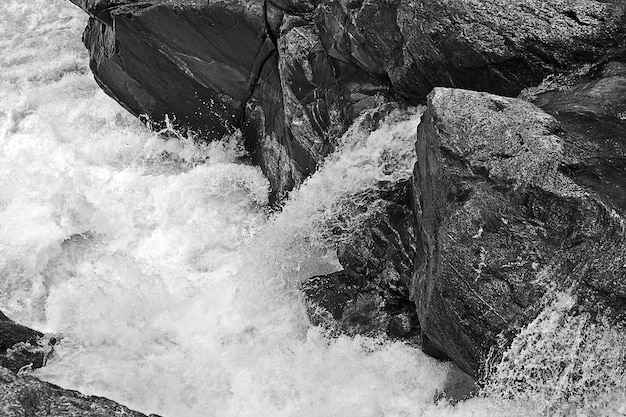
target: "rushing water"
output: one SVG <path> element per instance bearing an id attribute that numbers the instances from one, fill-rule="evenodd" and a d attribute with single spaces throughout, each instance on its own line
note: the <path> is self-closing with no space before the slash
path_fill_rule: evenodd
<path id="1" fill-rule="evenodd" d="M 79 39 L 87 16 L 64 0 L 2 0 L 0 10 L 0 309 L 19 322 L 63 337 L 53 360 L 36 374 L 41 378 L 85 393 L 105 396 L 143 412 L 174 416 L 501 416 L 534 415 L 531 397 L 521 402 L 494 395 L 472 399 L 453 406 L 445 401 L 433 402 L 447 378 L 449 367 L 402 343 L 369 338 L 329 338 L 308 323 L 297 287 L 303 278 L 337 270 L 339 266 L 327 231 L 345 208 L 343 202 L 383 181 L 411 175 L 414 135 L 419 119 L 419 109 L 395 115 L 395 122 L 369 134 L 355 127 L 343 139 L 342 146 L 306 184 L 292 194 L 280 214 L 272 214 L 267 210 L 268 184 L 259 169 L 239 162 L 243 153 L 237 135 L 206 146 L 182 137 L 167 139 L 147 129 L 98 89 L 87 67 L 88 56 Z"/>

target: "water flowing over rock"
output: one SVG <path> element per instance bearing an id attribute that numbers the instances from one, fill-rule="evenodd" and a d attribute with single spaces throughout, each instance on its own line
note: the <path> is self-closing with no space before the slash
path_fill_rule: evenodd
<path id="1" fill-rule="evenodd" d="M 50 416 L 61 417 L 106 417 L 110 416 L 129 417 L 145 417 L 145 415 L 131 410 L 112 401 L 101 397 L 91 396 L 86 396 L 76 391 L 63 389 L 55 385 L 41 381 L 31 375 L 16 375 L 8 369 L 0 367 L 0 414 L 4 417 L 46 417 Z"/>
<path id="2" fill-rule="evenodd" d="M 21 368 L 26 366 L 34 369 L 43 366 L 46 350 L 38 344 L 39 340 L 43 337 L 42 333 L 16 323 L 0 312 L 0 366 L 7 368 L 14 372 L 18 372 Z"/>
<path id="3" fill-rule="evenodd" d="M 385 201 L 383 208 L 368 219 L 338 247 L 339 260 L 344 270 L 329 275 L 314 277 L 303 284 L 312 322 L 346 334 L 386 335 L 393 338 L 416 339 L 419 335 L 419 325 L 414 305 L 409 297 L 409 291 L 415 246 L 413 217 L 409 208 L 408 183 L 404 181 L 384 188 L 369 197 Z M 368 210 L 368 204 L 364 203 L 362 210 Z"/>
<path id="4" fill-rule="evenodd" d="M 84 395 L 76 391 L 67 390 L 28 375 L 28 372 L 43 366 L 57 341 L 55 337 L 45 337 L 42 333 L 15 323 L 0 311 L 0 413 L 3 417 L 40 416 L 76 417 L 81 416 L 107 416 L 114 415 L 122 417 L 145 417 L 144 414 L 138 413 L 105 398 Z"/>
<path id="5" fill-rule="evenodd" d="M 239 128 L 243 133 L 253 160 L 263 168 L 271 183 L 276 199 L 300 183 L 335 146 L 337 139 L 360 112 L 393 97 L 414 104 L 422 101 L 434 86 L 460 87 L 512 95 L 529 85 L 534 85 L 550 73 L 567 71 L 573 66 L 591 63 L 616 50 L 626 34 L 626 6 L 620 1 L 578 0 L 570 2 L 536 0 L 456 2 L 397 0 L 383 2 L 334 0 L 314 1 L 282 1 L 247 0 L 201 3 L 189 1 L 72 0 L 91 15 L 83 40 L 90 51 L 92 72 L 104 90 L 136 115 L 147 114 L 158 127 L 167 114 L 180 128 L 190 128 L 209 141 Z"/>
<path id="6" fill-rule="evenodd" d="M 623 204 L 614 190 L 624 186 L 624 177 L 603 177 L 597 167 L 609 172 L 622 170 L 624 153 L 621 121 L 611 140 L 599 143 L 591 130 L 580 129 L 582 119 L 572 126 L 562 123 L 533 105 L 524 101 L 464 90 L 437 88 L 429 96 L 428 108 L 418 129 L 417 151 L 418 159 L 414 173 L 415 200 L 414 204 L 418 233 L 418 247 L 412 291 L 422 328 L 427 338 L 470 374 L 478 376 L 489 357 L 496 358 L 519 330 L 535 318 L 555 290 L 571 290 L 577 299 L 575 310 L 622 321 L 626 316 L 626 224 Z M 589 84 L 573 90 L 582 95 Z M 611 154 L 602 145 L 613 145 Z"/>

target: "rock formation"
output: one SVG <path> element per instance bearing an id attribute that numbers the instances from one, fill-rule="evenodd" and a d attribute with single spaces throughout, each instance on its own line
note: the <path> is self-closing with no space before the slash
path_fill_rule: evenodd
<path id="1" fill-rule="evenodd" d="M 0 415 L 4 417 L 46 417 L 50 416 L 61 417 L 102 417 L 115 415 L 121 417 L 145 417 L 145 415 L 131 410 L 112 401 L 101 397 L 86 396 L 76 391 L 64 389 L 52 384 L 41 381 L 27 373 L 31 370 L 44 366 L 46 359 L 57 339 L 46 337 L 41 333 L 13 322 L 0 311 Z"/>
<path id="2" fill-rule="evenodd" d="M 626 34 L 626 6 L 619 0 L 544 1 L 540 0 L 484 0 L 468 2 L 429 0 L 356 1 L 338 0 L 235 0 L 222 2 L 102 0 L 72 0 L 92 16 L 83 36 L 90 53 L 92 71 L 102 88 L 135 115 L 147 115 L 159 127 L 167 114 L 179 128 L 194 130 L 200 137 L 211 140 L 240 128 L 254 162 L 260 165 L 269 179 L 276 199 L 301 182 L 334 147 L 338 138 L 362 110 L 392 98 L 415 104 L 422 101 L 434 86 L 459 87 L 512 95 L 553 73 L 566 71 L 574 66 L 594 62 L 619 48 Z"/>
<path id="3" fill-rule="evenodd" d="M 48 349 L 46 347 L 47 343 L 39 344 L 44 335 L 39 332 L 18 324 L 14 322 L 0 311 L 0 366 L 7 368 L 14 372 L 18 372 L 21 368 L 26 367 L 33 369 L 39 368 L 44 365 L 44 358 Z"/>
<path id="4" fill-rule="evenodd" d="M 428 110 L 418 131 L 416 166 L 411 184 L 394 184 L 374 197 L 387 201 L 387 209 L 375 216 L 337 249 L 344 271 L 312 279 L 304 285 L 314 320 L 348 333 L 386 333 L 391 336 L 413 337 L 419 328 L 408 299 L 414 301 L 426 352 L 439 357 L 449 357 L 472 376 L 479 376 L 488 357 L 496 358 L 513 336 L 539 313 L 553 291 L 574 291 L 577 309 L 622 322 L 625 317 L 626 297 L 625 211 L 626 207 L 626 4 L 621 0 L 387 0 L 235 0 L 211 2 L 151 0 L 71 0 L 91 15 L 84 37 L 94 74 L 101 87 L 136 116 L 147 115 L 154 127 L 163 127 L 167 118 L 179 129 L 191 129 L 199 139 L 214 140 L 239 129 L 254 163 L 259 164 L 270 181 L 276 201 L 303 181 L 336 146 L 339 137 L 362 111 L 385 102 L 422 103 L 433 87 L 452 87 L 482 91 L 436 88 L 428 97 Z M 487 94 L 516 95 L 523 90 L 526 101 Z"/>
<path id="5" fill-rule="evenodd" d="M 46 417 L 50 416 L 61 417 L 107 417 L 111 416 L 128 417 L 145 417 L 145 415 L 131 410 L 112 401 L 101 397 L 91 396 L 86 396 L 76 391 L 63 389 L 55 385 L 41 381 L 31 375 L 17 375 L 5 368 L 0 367 L 0 414 L 4 417 Z"/>
<path id="6" fill-rule="evenodd" d="M 371 193 L 370 199 L 384 200 L 384 208 L 368 219 L 338 247 L 339 261 L 345 270 L 324 276 L 313 277 L 304 284 L 303 290 L 307 299 L 312 322 L 346 334 L 386 335 L 393 338 L 415 339 L 419 338 L 419 325 L 414 305 L 409 299 L 409 291 L 415 246 L 413 216 L 408 207 L 408 182 L 404 181 Z"/>
<path id="7" fill-rule="evenodd" d="M 620 189 L 626 184 L 626 177 L 602 176 L 603 172 L 618 172 L 623 169 L 624 153 L 622 127 L 601 139 L 588 129 L 580 129 L 583 120 L 577 119 L 574 126 L 559 123 L 556 119 L 528 102 L 471 91 L 437 88 L 429 96 L 428 108 L 419 127 L 416 147 L 418 158 L 414 174 L 415 200 L 414 204 L 418 233 L 418 246 L 412 290 L 422 330 L 429 339 L 468 373 L 478 376 L 489 355 L 498 352 L 521 328 L 532 320 L 546 303 L 545 295 L 571 289 L 578 298 L 577 309 L 619 320 L 626 318 L 626 222 Z"/>

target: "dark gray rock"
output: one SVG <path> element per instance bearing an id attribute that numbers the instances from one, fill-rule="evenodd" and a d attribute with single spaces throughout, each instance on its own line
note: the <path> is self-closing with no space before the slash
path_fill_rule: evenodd
<path id="1" fill-rule="evenodd" d="M 578 147 L 574 156 L 576 163 L 570 164 L 565 168 L 568 175 L 581 185 L 590 187 L 609 204 L 623 213 L 626 209 L 626 54 L 625 50 L 605 62 L 595 66 L 586 74 L 564 88 L 541 93 L 535 98 L 534 103 L 557 118 L 567 131 L 583 138 L 577 141 Z"/>
<path id="2" fill-rule="evenodd" d="M 18 372 L 22 367 L 29 366 L 32 370 L 44 366 L 45 356 L 50 349 L 47 345 L 48 341 L 42 342 L 43 334 L 14 322 L 0 311 L 0 366 L 7 368 L 14 372 Z"/>
<path id="3" fill-rule="evenodd" d="M 145 417 L 145 415 L 129 409 L 110 400 L 100 397 L 84 395 L 76 391 L 63 389 L 55 385 L 41 381 L 31 375 L 16 375 L 8 369 L 0 367 L 0 414 L 4 417 L 47 417 L 51 416 L 58 417 L 107 417 L 111 416 L 126 417 Z"/>
<path id="4" fill-rule="evenodd" d="M 112 1 L 100 2 L 76 2 L 92 15 L 83 38 L 91 57 L 91 68 L 98 82 L 106 92 L 136 115 L 148 114 L 159 128 L 166 115 L 176 119 L 175 124 L 182 128 L 191 128 L 207 139 L 220 138 L 239 126 L 246 102 L 251 94 L 261 68 L 275 48 L 267 32 L 264 0 L 241 0 L 231 2 L 201 3 L 190 1 L 167 2 L 163 1 L 145 2 Z"/>
<path id="5" fill-rule="evenodd" d="M 594 138 L 567 130 L 553 117 L 528 102 L 476 92 L 439 88 L 430 93 L 428 108 L 418 129 L 417 151 L 418 159 L 414 173 L 416 223 L 418 246 L 412 290 L 422 330 L 430 341 L 469 374 L 479 376 L 488 357 L 496 358 L 516 333 L 540 312 L 550 294 L 571 289 L 577 298 L 576 309 L 620 321 L 626 317 L 626 222 L 617 202 L 609 202 L 610 196 L 572 174 L 571 167 L 583 167 L 589 160 L 586 150 L 594 148 Z M 618 160 L 624 154 L 613 154 Z"/>
<path id="6" fill-rule="evenodd" d="M 393 338 L 412 339 L 414 343 L 419 343 L 419 326 L 414 303 L 408 298 L 415 246 L 412 212 L 408 208 L 408 183 L 406 182 L 384 186 L 377 190 L 367 191 L 368 195 L 352 196 L 362 204 L 357 210 L 367 210 L 373 208 L 372 200 L 378 200 L 376 206 L 381 207 L 344 239 L 338 248 L 338 257 L 345 270 L 328 275 L 313 277 L 304 283 L 303 289 L 312 323 L 343 334 L 386 335 Z M 335 230 L 339 235 L 342 230 Z"/>
<path id="7" fill-rule="evenodd" d="M 534 85 L 550 73 L 567 71 L 573 66 L 591 63 L 617 50 L 626 35 L 626 6 L 620 1 L 596 0 L 552 1 L 536 0 L 482 0 L 470 3 L 432 0 L 353 1 L 343 0 L 239 0 L 228 2 L 97 0 L 72 0 L 91 15 L 83 40 L 90 51 L 92 71 L 101 87 L 135 115 L 148 115 L 156 128 L 161 128 L 166 115 L 175 119 L 174 125 L 181 129 L 191 129 L 203 139 L 212 140 L 241 129 L 252 159 L 269 177 L 275 201 L 303 181 L 334 148 L 336 141 L 359 113 L 392 97 L 412 103 L 422 102 L 433 86 L 454 86 L 512 95 L 529 85 Z"/>
<path id="8" fill-rule="evenodd" d="M 314 171 L 318 163 L 333 150 L 337 139 L 363 109 L 380 104 L 374 97 L 380 93 L 388 93 L 387 85 L 373 84 L 367 72 L 349 64 L 336 62 L 326 54 L 311 16 L 303 17 L 301 11 L 312 10 L 316 2 L 247 0 L 205 3 L 190 1 L 75 1 L 92 16 L 82 38 L 90 52 L 92 72 L 102 89 L 137 116 L 147 115 L 153 128 L 163 128 L 168 117 L 177 129 L 190 129 L 202 140 L 218 139 L 238 129 L 242 131 L 252 161 L 260 166 L 270 181 L 275 201 Z M 286 16 L 285 12 L 297 14 Z"/>
<path id="9" fill-rule="evenodd" d="M 573 66 L 593 62 L 618 49 L 626 33 L 624 22 L 626 10 L 622 1 L 584 0 L 569 1 L 519 0 L 488 0 L 461 2 L 432 0 L 354 1 L 329 0 L 317 9 L 323 18 L 318 24 L 326 30 L 325 43 L 330 54 L 354 63 L 372 74 L 389 78 L 396 94 L 411 102 L 420 101 L 436 86 L 458 87 L 491 92 L 506 95 L 515 95 L 526 86 L 538 84 L 548 74 L 570 70 Z"/>

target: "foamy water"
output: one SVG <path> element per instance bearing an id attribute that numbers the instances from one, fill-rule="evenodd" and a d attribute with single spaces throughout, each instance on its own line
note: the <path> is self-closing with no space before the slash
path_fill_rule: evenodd
<path id="1" fill-rule="evenodd" d="M 0 251 L 0 310 L 22 323 L 63 337 L 53 360 L 36 375 L 61 386 L 111 398 L 139 411 L 167 416 L 507 416 L 536 414 L 533 399 L 502 395 L 483 396 L 453 406 L 444 401 L 432 402 L 443 387 L 449 367 L 402 343 L 362 337 L 331 339 L 309 324 L 297 286 L 305 277 L 339 270 L 330 228 L 339 226 L 349 231 L 361 219 L 349 216 L 356 197 L 380 182 L 409 177 L 414 161 L 413 147 L 420 109 L 395 114 L 391 123 L 370 134 L 355 127 L 344 137 L 340 151 L 328 159 L 320 171 L 290 196 L 282 212 L 274 215 L 267 210 L 268 183 L 258 168 L 239 163 L 243 151 L 237 135 L 209 145 L 198 145 L 188 138 L 165 139 L 147 129 L 98 89 L 88 70 L 88 56 L 80 40 L 87 16 L 66 1 L 6 0 L 0 4 Z"/>

